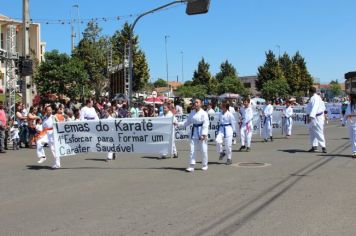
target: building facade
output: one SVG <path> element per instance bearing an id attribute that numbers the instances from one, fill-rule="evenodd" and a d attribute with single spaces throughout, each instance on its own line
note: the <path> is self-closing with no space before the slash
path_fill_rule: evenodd
<path id="1" fill-rule="evenodd" d="M 258 78 L 257 75 L 252 75 L 254 76 L 245 76 L 239 77 L 239 78 L 243 84 L 245 88 L 249 90 L 249 92 L 252 96 L 256 96 L 260 95 L 260 94 L 259 90 L 258 92 L 256 86 L 256 82 Z"/>
<path id="2" fill-rule="evenodd" d="M 16 26 L 16 52 L 18 52 L 19 56 L 25 56 L 24 47 L 24 33 L 23 25 L 22 21 L 12 19 L 6 16 L 0 14 L 0 49 L 3 51 L 7 51 L 7 41 L 8 35 L 7 28 L 10 24 Z M 31 23 L 29 30 L 29 36 L 30 56 L 35 62 L 41 63 L 44 59 L 45 48 L 46 44 L 41 41 L 40 24 L 36 23 Z M 3 87 L 5 82 L 5 68 L 6 64 L 3 60 L 0 63 L 0 86 Z"/>

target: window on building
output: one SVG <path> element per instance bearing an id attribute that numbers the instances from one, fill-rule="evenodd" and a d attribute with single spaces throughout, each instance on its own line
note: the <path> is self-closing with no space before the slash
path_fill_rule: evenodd
<path id="1" fill-rule="evenodd" d="M 4 49 L 4 33 L 1 33 L 0 47 L 2 49 Z"/>
<path id="2" fill-rule="evenodd" d="M 245 88 L 251 88 L 251 83 L 245 83 L 243 84 Z"/>

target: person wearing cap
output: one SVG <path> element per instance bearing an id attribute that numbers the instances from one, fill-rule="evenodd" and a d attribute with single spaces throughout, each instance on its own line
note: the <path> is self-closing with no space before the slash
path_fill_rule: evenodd
<path id="1" fill-rule="evenodd" d="M 272 123 L 272 118 L 274 109 L 272 105 L 271 104 L 271 100 L 268 100 L 266 105 L 263 110 L 263 137 L 265 142 L 267 142 L 269 138 L 272 142 L 273 141 L 273 137 L 272 132 L 273 128 Z"/>
<path id="2" fill-rule="evenodd" d="M 200 150 L 202 155 L 202 170 L 205 171 L 208 169 L 208 151 L 207 142 L 209 126 L 209 120 L 207 112 L 201 108 L 203 102 L 199 99 L 195 99 L 193 109 L 186 120 L 178 123 L 179 126 L 186 127 L 192 124 L 192 127 L 190 141 L 190 160 L 188 168 L 185 170 L 188 172 L 194 172 L 194 167 L 196 163 L 196 156 L 197 150 Z"/>
<path id="3" fill-rule="evenodd" d="M 293 110 L 291 106 L 290 101 L 286 101 L 286 106 L 283 110 L 283 116 L 284 124 L 282 128 L 283 128 L 283 132 L 286 136 L 286 138 L 289 138 L 291 136 L 292 130 L 292 124 L 293 120 L 292 118 L 293 114 Z"/>
<path id="4" fill-rule="evenodd" d="M 219 113 L 219 124 L 218 133 L 216 139 L 216 150 L 219 156 L 219 160 L 223 160 L 224 157 L 227 156 L 227 160 L 226 164 L 231 166 L 232 162 L 232 146 L 233 132 L 236 131 L 236 121 L 234 116 L 229 110 L 229 104 L 226 102 L 222 102 L 221 105 L 221 113 Z M 225 151 L 223 148 L 223 142 L 225 145 Z"/>
<path id="5" fill-rule="evenodd" d="M 307 121 L 307 125 L 309 130 L 310 136 L 310 143 L 312 147 L 309 151 L 310 152 L 316 152 L 319 145 L 322 147 L 322 151 L 323 153 L 327 153 L 326 149 L 326 145 L 324 133 L 324 123 L 325 119 L 324 114 L 325 109 L 325 104 L 322 100 L 320 96 L 316 93 L 316 89 L 317 88 L 313 87 L 310 90 L 310 94 L 312 95 L 309 102 L 306 107 Z"/>

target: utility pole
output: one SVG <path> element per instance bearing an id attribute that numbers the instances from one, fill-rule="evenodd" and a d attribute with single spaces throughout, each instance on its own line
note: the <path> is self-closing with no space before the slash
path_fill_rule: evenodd
<path id="1" fill-rule="evenodd" d="M 76 36 L 75 35 L 73 22 L 73 18 L 72 9 L 70 12 L 70 17 L 71 33 L 71 49 L 72 53 L 74 51 L 75 39 Z"/>
<path id="2" fill-rule="evenodd" d="M 26 59 L 30 57 L 29 33 L 30 26 L 29 7 L 29 0 L 23 0 L 23 50 L 22 54 Z M 22 98 L 24 104 L 26 108 L 30 107 L 32 104 L 32 85 L 31 76 L 23 76 L 22 78 L 23 84 L 23 88 L 22 92 L 23 96 Z"/>
<path id="3" fill-rule="evenodd" d="M 168 65 L 168 59 L 167 44 L 167 38 L 170 36 L 166 35 L 165 36 L 165 46 L 166 62 L 166 74 L 167 86 L 169 82 L 169 78 Z"/>

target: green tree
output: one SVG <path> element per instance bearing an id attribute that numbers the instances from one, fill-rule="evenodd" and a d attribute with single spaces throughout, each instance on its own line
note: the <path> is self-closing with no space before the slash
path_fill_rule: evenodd
<path id="1" fill-rule="evenodd" d="M 185 86 L 193 86 L 193 82 L 190 80 L 189 80 L 185 82 L 184 85 Z"/>
<path id="2" fill-rule="evenodd" d="M 181 86 L 178 88 L 177 89 L 176 93 L 180 96 L 185 97 L 200 98 L 204 98 L 207 94 L 207 90 L 206 86 L 202 85 L 189 86 L 183 85 L 185 86 Z"/>
<path id="3" fill-rule="evenodd" d="M 293 65 L 295 65 L 298 69 L 299 74 L 298 83 L 298 91 L 300 91 L 304 93 L 304 95 L 306 95 L 313 84 L 313 82 L 314 82 L 312 77 L 308 71 L 305 60 L 300 54 L 298 51 L 293 57 L 292 60 Z"/>
<path id="4" fill-rule="evenodd" d="M 295 95 L 299 88 L 298 88 L 300 76 L 299 69 L 296 65 L 292 63 L 292 61 L 287 53 L 284 53 L 282 57 L 279 58 L 279 64 L 283 73 L 284 76 L 290 88 L 290 93 L 294 95 Z"/>
<path id="5" fill-rule="evenodd" d="M 67 54 L 60 53 L 56 50 L 45 53 L 45 61 L 41 63 L 34 77 L 34 81 L 40 94 L 52 93 L 57 94 L 63 94 L 72 99 L 76 99 L 80 97 L 83 93 L 86 94 L 88 93 L 88 75 L 86 71 L 82 62 L 74 58 L 70 58 Z"/>
<path id="6" fill-rule="evenodd" d="M 214 77 L 213 77 L 209 80 L 208 87 L 208 94 L 211 95 L 218 95 L 219 91 L 219 84 L 218 80 Z"/>
<path id="7" fill-rule="evenodd" d="M 211 77 L 209 70 L 210 65 L 209 64 L 205 62 L 204 58 L 202 58 L 200 62 L 198 64 L 198 69 L 194 71 L 193 80 L 192 79 L 193 85 L 202 85 L 207 86 Z"/>
<path id="8" fill-rule="evenodd" d="M 149 77 L 149 70 L 147 60 L 144 52 L 139 49 L 138 45 L 139 39 L 138 41 L 138 36 L 134 35 L 131 29 L 131 26 L 126 22 L 121 30 L 116 31 L 112 37 L 111 41 L 113 46 L 113 62 L 117 64 L 122 63 L 125 53 L 128 55 L 128 50 L 125 51 L 125 47 L 127 50 L 129 46 L 129 38 L 132 34 L 133 62 L 134 71 L 133 76 L 133 91 L 138 91 L 143 89 L 146 83 L 148 83 Z"/>
<path id="9" fill-rule="evenodd" d="M 160 78 L 158 79 L 153 83 L 154 87 L 167 87 L 168 85 L 166 80 Z"/>
<path id="10" fill-rule="evenodd" d="M 280 80 L 270 80 L 264 83 L 263 87 L 261 91 L 262 94 L 265 99 L 273 99 L 278 97 L 287 98 L 289 94 L 289 87 L 287 81 L 283 79 L 278 79 Z"/>
<path id="11" fill-rule="evenodd" d="M 226 60 L 226 61 L 221 64 L 220 67 L 220 72 L 217 73 L 216 76 L 215 76 L 218 82 L 222 82 L 225 77 L 236 77 L 237 79 L 237 72 L 233 65 Z"/>
<path id="12" fill-rule="evenodd" d="M 227 92 L 232 93 L 236 93 L 244 96 L 248 94 L 247 90 L 245 88 L 242 83 L 238 78 L 234 76 L 229 76 L 231 77 L 225 77 L 219 85 L 219 94 L 222 94 Z"/>
<path id="13" fill-rule="evenodd" d="M 274 54 L 270 49 L 266 54 L 266 60 L 264 64 L 258 68 L 258 78 L 256 82 L 256 86 L 259 91 L 261 91 L 264 86 L 264 83 L 271 81 L 278 80 L 284 77 L 278 62 Z"/>
<path id="14" fill-rule="evenodd" d="M 73 57 L 83 62 L 86 70 L 89 76 L 90 86 L 92 90 L 94 90 L 97 97 L 101 95 L 104 91 L 108 84 L 108 81 L 106 73 L 107 64 L 106 55 L 107 55 L 108 41 L 104 37 L 100 36 L 101 29 L 95 21 L 91 21 L 87 23 L 87 28 L 84 30 L 83 37 L 78 46 L 73 53 Z"/>
<path id="15" fill-rule="evenodd" d="M 342 90 L 340 85 L 337 79 L 335 81 L 333 80 L 331 81 L 329 85 L 330 85 L 330 89 L 333 96 L 335 97 L 340 95 Z"/>

